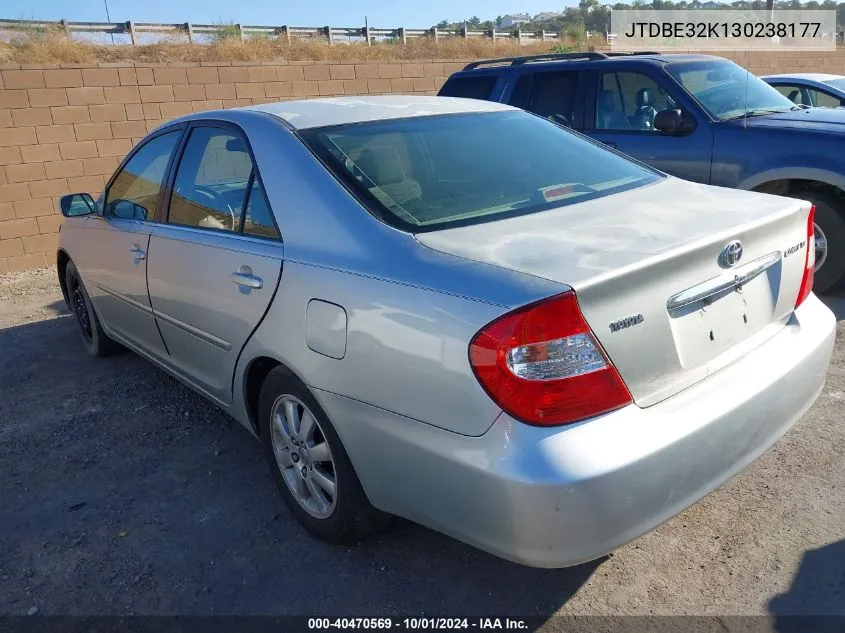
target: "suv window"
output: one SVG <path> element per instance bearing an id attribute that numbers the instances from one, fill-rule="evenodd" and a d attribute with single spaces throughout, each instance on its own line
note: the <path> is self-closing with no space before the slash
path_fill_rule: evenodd
<path id="1" fill-rule="evenodd" d="M 448 79 L 439 92 L 439 96 L 459 97 L 476 99 L 481 100 L 488 100 L 497 81 L 496 75 L 474 75 L 476 76 L 452 77 Z"/>
<path id="2" fill-rule="evenodd" d="M 168 223 L 195 227 L 240 232 L 241 219 L 252 172 L 252 163 L 244 143 L 235 133 L 221 128 L 197 127 L 192 130 L 178 168 L 168 215 Z"/>
<path id="3" fill-rule="evenodd" d="M 145 220 L 155 219 L 163 185 L 171 157 L 181 138 L 182 130 L 180 129 L 154 137 L 139 148 L 117 174 L 106 192 L 104 208 L 107 215 L 126 219 Z"/>
<path id="4" fill-rule="evenodd" d="M 641 73 L 633 72 L 607 72 L 602 74 L 596 102 L 595 124 L 597 129 L 614 130 L 629 130 L 653 132 L 655 115 L 662 110 L 676 107 L 673 99 L 651 78 Z"/>
<path id="5" fill-rule="evenodd" d="M 575 97 L 578 85 L 579 72 L 548 72 L 526 73 L 522 75 L 515 86 L 509 104 L 524 109 L 544 117 L 554 122 L 569 126 L 573 126 Z"/>

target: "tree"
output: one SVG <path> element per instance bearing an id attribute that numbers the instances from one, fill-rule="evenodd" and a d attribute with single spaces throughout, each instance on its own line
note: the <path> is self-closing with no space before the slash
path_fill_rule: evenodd
<path id="1" fill-rule="evenodd" d="M 439 29 L 443 30 L 448 29 L 450 25 L 449 21 L 444 19 L 437 23 L 436 28 Z"/>
<path id="2" fill-rule="evenodd" d="M 587 30 L 597 32 L 607 32 L 610 28 L 610 14 L 609 7 L 605 6 L 600 6 L 591 11 L 584 16 L 584 23 Z"/>
<path id="3" fill-rule="evenodd" d="M 467 19 L 467 24 L 472 27 L 478 27 L 481 23 L 481 19 L 477 16 L 472 16 L 468 21 Z"/>

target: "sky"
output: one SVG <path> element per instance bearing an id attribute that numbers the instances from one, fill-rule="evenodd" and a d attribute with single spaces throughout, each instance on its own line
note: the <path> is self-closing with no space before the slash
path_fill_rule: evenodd
<path id="1" fill-rule="evenodd" d="M 256 25 L 329 26 L 350 27 L 363 26 L 366 15 L 371 27 L 382 28 L 427 28 L 442 20 L 459 21 L 476 15 L 483 19 L 494 19 L 499 15 L 524 12 L 532 15 L 544 11 L 560 10 L 565 6 L 577 4 L 577 0 L 564 1 L 522 0 L 328 0 L 269 1 L 249 0 L 135 0 L 0 0 L 0 18 L 15 19 L 58 20 L 64 18 L 70 21 L 106 21 L 106 1 L 112 23 L 121 21 L 179 23 L 189 21 L 195 23 L 236 23 Z"/>

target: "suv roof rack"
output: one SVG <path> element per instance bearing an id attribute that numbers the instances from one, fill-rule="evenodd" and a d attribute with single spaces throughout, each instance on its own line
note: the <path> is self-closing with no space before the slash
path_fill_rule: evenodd
<path id="1" fill-rule="evenodd" d="M 636 55 L 654 55 L 661 54 L 653 51 L 621 52 L 603 52 L 592 51 L 588 52 L 554 53 L 535 55 L 511 57 L 483 60 L 478 61 L 467 64 L 463 70 L 471 70 L 483 65 L 506 65 L 514 66 L 534 62 L 574 60 L 585 60 L 590 61 L 606 59 L 613 57 Z"/>

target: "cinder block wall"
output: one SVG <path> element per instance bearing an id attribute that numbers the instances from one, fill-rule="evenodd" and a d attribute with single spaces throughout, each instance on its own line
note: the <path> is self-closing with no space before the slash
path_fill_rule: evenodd
<path id="1" fill-rule="evenodd" d="M 67 192 L 99 192 L 119 161 L 140 138 L 164 121 L 191 112 L 307 97 L 390 93 L 435 94 L 447 77 L 470 60 L 421 60 L 417 62 L 363 62 L 351 60 L 343 63 L 303 62 L 277 63 L 111 64 L 38 66 L 34 65 L 0 65 L 0 274 L 53 264 L 61 220 L 57 199 Z M 845 49 L 832 53 L 735 53 L 731 57 L 757 74 L 819 71 L 845 74 Z"/>

